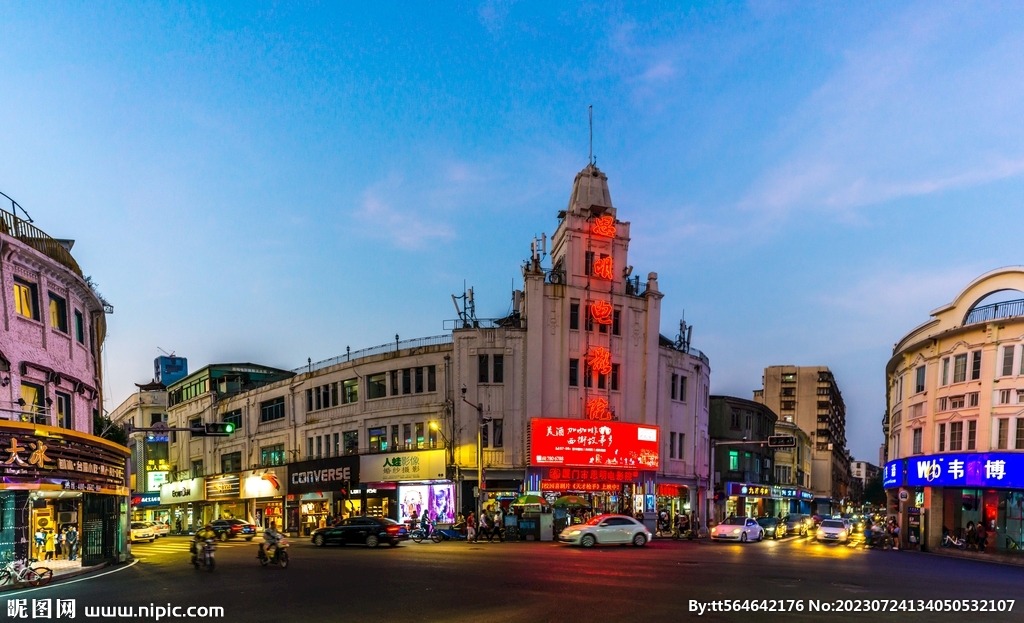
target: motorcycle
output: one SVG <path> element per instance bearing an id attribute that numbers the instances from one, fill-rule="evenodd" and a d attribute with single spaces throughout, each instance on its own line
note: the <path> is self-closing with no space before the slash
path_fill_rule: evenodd
<path id="1" fill-rule="evenodd" d="M 214 555 L 215 547 L 213 539 L 205 539 L 202 544 L 202 550 L 199 554 L 196 551 L 197 544 L 193 546 L 191 562 L 197 570 L 204 565 L 208 570 L 213 571 L 215 567 L 215 560 Z"/>
<path id="2" fill-rule="evenodd" d="M 278 543 L 272 556 L 267 556 L 265 548 L 261 546 L 258 552 L 258 558 L 261 565 L 265 567 L 271 564 L 280 566 L 282 569 L 287 568 L 289 562 L 288 551 L 287 553 L 288 543 L 286 540 L 282 539 Z"/>
<path id="3" fill-rule="evenodd" d="M 436 528 L 430 536 L 431 540 L 435 543 L 439 543 L 445 540 L 465 541 L 468 537 L 459 530 L 452 528 Z"/>
<path id="4" fill-rule="evenodd" d="M 865 539 L 864 546 L 866 548 L 875 548 L 887 551 L 892 549 L 894 545 L 894 541 L 892 536 L 886 532 L 878 532 L 871 535 L 870 539 Z"/>

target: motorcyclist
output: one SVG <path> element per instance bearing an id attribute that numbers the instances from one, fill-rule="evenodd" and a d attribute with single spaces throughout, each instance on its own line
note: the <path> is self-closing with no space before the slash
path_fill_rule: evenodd
<path id="1" fill-rule="evenodd" d="M 872 540 L 872 529 L 873 527 L 871 519 L 866 519 L 863 532 L 864 536 L 864 542 L 866 547 L 869 547 L 873 545 Z"/>
<path id="2" fill-rule="evenodd" d="M 271 546 L 276 551 L 283 536 L 280 532 L 277 531 L 274 523 L 271 523 L 266 529 L 264 533 L 264 542 L 260 544 L 260 551 L 258 558 L 264 555 L 271 556 Z"/>
<path id="3" fill-rule="evenodd" d="M 211 524 L 207 523 L 196 531 L 194 536 L 192 553 L 194 557 L 198 557 L 202 552 L 202 544 L 207 540 L 214 540 L 217 536 Z"/>

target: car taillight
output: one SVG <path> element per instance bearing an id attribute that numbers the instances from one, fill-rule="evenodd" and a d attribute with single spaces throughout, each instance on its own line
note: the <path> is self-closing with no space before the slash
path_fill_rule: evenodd
<path id="1" fill-rule="evenodd" d="M 401 527 L 397 526 L 390 526 L 388 527 L 387 527 L 386 531 L 391 534 L 395 534 L 399 532 Z"/>
<path id="2" fill-rule="evenodd" d="M 238 525 L 232 525 L 231 528 L 232 531 L 240 531 L 242 528 L 242 526 Z"/>

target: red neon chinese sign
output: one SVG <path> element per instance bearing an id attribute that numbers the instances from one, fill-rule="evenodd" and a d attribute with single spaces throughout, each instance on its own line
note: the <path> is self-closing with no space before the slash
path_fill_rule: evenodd
<path id="1" fill-rule="evenodd" d="M 604 279 L 609 280 L 613 280 L 613 260 L 611 256 L 605 255 L 594 261 L 593 270 L 593 275 Z"/>
<path id="2" fill-rule="evenodd" d="M 608 325 L 612 324 L 613 305 L 610 302 L 598 300 L 600 301 L 593 301 L 589 303 L 589 308 L 591 316 L 595 322 L 604 325 Z"/>
<path id="3" fill-rule="evenodd" d="M 606 421 L 612 420 L 612 414 L 609 408 L 608 400 L 604 398 L 593 398 L 586 401 L 585 416 L 587 420 Z"/>
<path id="4" fill-rule="evenodd" d="M 610 351 L 606 348 L 602 347 L 591 347 L 587 352 L 587 363 L 590 368 L 599 374 L 605 375 L 610 374 L 612 368 Z"/>
<path id="5" fill-rule="evenodd" d="M 591 233 L 595 235 L 607 237 L 614 237 L 616 234 L 616 228 L 614 224 L 614 218 L 610 216 L 603 216 L 594 220 L 591 226 Z"/>
<path id="6" fill-rule="evenodd" d="M 531 466 L 609 468 L 616 470 L 656 470 L 659 464 L 659 445 L 660 431 L 657 426 L 636 424 L 615 421 L 597 422 L 575 419 L 558 419 L 536 418 L 531 420 Z M 559 478 L 552 480 L 586 480 L 580 475 L 569 475 L 563 469 Z"/>
<path id="7" fill-rule="evenodd" d="M 543 480 L 551 480 L 556 481 L 561 480 L 603 482 L 637 482 L 641 477 L 641 471 L 637 469 L 573 468 L 549 468 L 546 474 L 542 473 Z"/>

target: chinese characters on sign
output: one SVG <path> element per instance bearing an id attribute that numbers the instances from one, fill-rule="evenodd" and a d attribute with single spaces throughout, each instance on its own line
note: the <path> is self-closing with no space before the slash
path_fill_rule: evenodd
<path id="1" fill-rule="evenodd" d="M 536 418 L 531 421 L 531 464 L 543 466 L 598 466 L 625 467 L 648 470 L 657 469 L 659 458 L 658 450 L 659 428 L 654 426 L 609 421 L 597 423 L 585 420 Z"/>
<path id="2" fill-rule="evenodd" d="M 1019 488 L 1024 487 L 1024 455 L 1017 453 L 981 453 L 977 454 L 949 454 L 906 458 L 906 483 L 900 483 L 896 474 L 890 473 L 889 469 L 895 469 L 900 461 L 894 461 L 887 464 L 884 479 L 885 486 L 890 487 L 905 484 L 909 486 L 961 486 Z"/>
<path id="3" fill-rule="evenodd" d="M 587 352 L 587 363 L 590 368 L 599 374 L 605 375 L 610 374 L 612 368 L 610 351 L 606 348 L 602 347 L 590 347 Z"/>
<path id="4" fill-rule="evenodd" d="M 37 485 L 42 484 L 55 485 L 65 490 L 99 492 L 116 492 L 126 495 L 126 466 L 127 448 L 121 449 L 111 444 L 69 431 L 42 426 L 35 427 L 34 433 L 22 429 L 12 430 L 0 423 L 0 475 L 6 483 L 15 484 L 23 483 Z"/>
<path id="5" fill-rule="evenodd" d="M 610 302 L 601 300 L 589 302 L 589 308 L 590 314 L 594 321 L 599 324 L 606 325 L 612 324 L 613 305 Z"/>
<path id="6" fill-rule="evenodd" d="M 610 216 L 601 216 L 594 220 L 591 226 L 591 234 L 607 237 L 614 237 L 616 234 L 616 228 L 614 222 L 614 218 Z"/>
<path id="7" fill-rule="evenodd" d="M 728 483 L 728 495 L 733 496 L 756 497 L 772 497 L 773 492 L 771 486 L 742 483 Z"/>
<path id="8" fill-rule="evenodd" d="M 585 416 L 587 420 L 602 421 L 608 421 L 612 420 L 612 413 L 609 408 L 608 400 L 604 398 L 592 398 L 587 400 L 585 410 Z"/>
<path id="9" fill-rule="evenodd" d="M 594 261 L 593 270 L 593 275 L 604 279 L 609 280 L 613 280 L 613 260 L 611 256 L 603 255 Z"/>
<path id="10" fill-rule="evenodd" d="M 584 468 L 580 469 L 572 468 L 549 468 L 544 476 L 545 480 L 598 481 L 611 482 L 637 482 L 641 477 L 641 471 L 636 469 L 603 469 L 594 468 L 590 469 Z"/>

